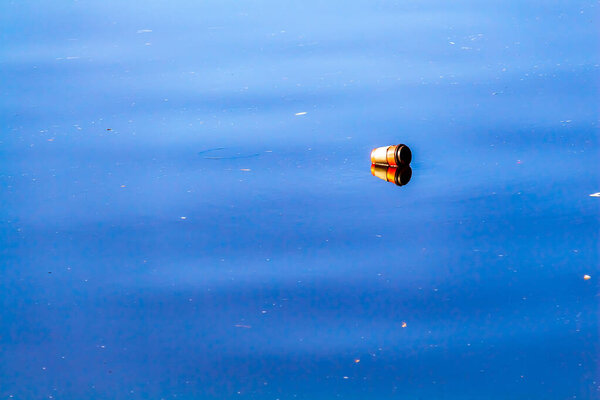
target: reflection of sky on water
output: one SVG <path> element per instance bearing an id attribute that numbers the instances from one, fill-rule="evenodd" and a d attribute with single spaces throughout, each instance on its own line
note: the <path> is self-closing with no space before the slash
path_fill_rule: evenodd
<path id="1" fill-rule="evenodd" d="M 593 398 L 597 396 L 598 328 L 598 200 L 588 195 L 599 191 L 597 116 L 598 65 L 595 3 L 589 1 L 460 3 L 429 2 L 299 4 L 211 2 L 205 4 L 69 2 L 45 4 L 26 2 L 0 4 L 1 142 L 2 226 L 0 396 L 20 398 L 244 398 L 268 399 L 361 398 Z M 412 180 L 400 189 L 371 176 L 368 152 L 374 147 L 404 142 L 413 149 Z"/>

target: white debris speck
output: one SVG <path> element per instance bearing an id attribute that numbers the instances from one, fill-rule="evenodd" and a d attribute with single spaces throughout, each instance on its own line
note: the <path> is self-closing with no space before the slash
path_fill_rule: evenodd
<path id="1" fill-rule="evenodd" d="M 591 197 L 600 197 L 600 192 L 595 193 L 588 195 Z"/>
<path id="2" fill-rule="evenodd" d="M 245 168 L 239 170 L 242 171 L 247 172 L 251 171 L 251 169 Z"/>
<path id="3" fill-rule="evenodd" d="M 308 113 L 306 112 L 299 112 L 294 115 L 296 116 L 300 116 L 305 115 Z"/>
<path id="4" fill-rule="evenodd" d="M 153 31 L 149 29 L 141 29 L 136 31 L 138 32 L 136 33 L 140 34 L 145 33 L 149 33 Z"/>
<path id="5" fill-rule="evenodd" d="M 185 220 L 188 218 L 185 216 L 181 216 L 180 218 L 181 220 Z"/>

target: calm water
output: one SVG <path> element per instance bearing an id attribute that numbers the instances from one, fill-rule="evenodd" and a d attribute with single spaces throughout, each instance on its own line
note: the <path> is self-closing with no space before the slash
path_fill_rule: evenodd
<path id="1" fill-rule="evenodd" d="M 592 399 L 600 398 L 599 353 L 599 199 L 589 195 L 600 191 L 598 120 L 599 97 L 598 4 L 594 1 L 395 1 L 265 2 L 6 1 L 0 5 L 0 184 L 0 301 L 0 397 L 20 399 Z M 412 181 L 401 188 L 371 176 L 369 154 L 373 147 L 406 142 L 413 149 Z"/>

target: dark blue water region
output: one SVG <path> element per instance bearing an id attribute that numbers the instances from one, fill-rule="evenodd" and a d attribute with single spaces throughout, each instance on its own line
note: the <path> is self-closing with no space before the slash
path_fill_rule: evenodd
<path id="1" fill-rule="evenodd" d="M 598 120 L 598 10 L 593 1 L 535 1 L 443 2 L 434 0 L 385 2 L 214 2 L 194 3 L 107 1 L 6 2 L 0 5 L 0 233 L 0 397 L 8 399 L 535 399 L 595 399 L 599 397 L 599 197 L 589 196 L 600 191 Z M 371 175 L 369 155 L 372 147 L 408 143 L 413 153 L 411 181 L 401 188 Z"/>

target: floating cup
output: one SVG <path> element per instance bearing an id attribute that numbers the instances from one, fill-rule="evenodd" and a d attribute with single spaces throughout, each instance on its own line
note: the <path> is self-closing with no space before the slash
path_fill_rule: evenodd
<path id="1" fill-rule="evenodd" d="M 398 144 L 400 145 L 381 147 L 372 150 L 371 157 L 372 164 L 391 166 L 398 166 L 411 164 L 412 156 L 411 150 L 405 144 Z"/>

